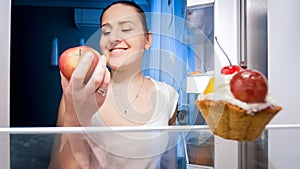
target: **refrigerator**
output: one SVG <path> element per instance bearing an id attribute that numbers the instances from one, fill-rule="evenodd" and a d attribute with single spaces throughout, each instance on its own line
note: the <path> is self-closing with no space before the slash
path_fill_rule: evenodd
<path id="1" fill-rule="evenodd" d="M 27 162 L 27 165 L 38 166 L 39 162 L 49 158 L 50 147 L 43 147 L 40 151 L 47 154 L 44 156 L 30 150 L 40 143 L 49 144 L 55 136 L 62 134 L 90 132 L 100 131 L 104 133 L 116 132 L 150 132 L 154 131 L 166 132 L 181 146 L 177 149 L 179 156 L 183 157 L 184 162 L 178 163 L 177 168 L 199 169 L 244 169 L 248 168 L 265 169 L 299 168 L 297 161 L 300 157 L 298 152 L 300 137 L 296 135 L 300 130 L 300 119 L 296 102 L 300 100 L 300 92 L 298 86 L 299 79 L 296 73 L 299 59 L 298 55 L 299 51 L 300 23 L 297 19 L 300 13 L 297 8 L 300 4 L 299 0 L 291 0 L 287 1 L 277 0 L 198 0 L 183 1 L 190 5 L 190 9 L 198 8 L 202 10 L 208 7 L 213 7 L 213 12 L 208 17 L 212 19 L 207 27 L 213 28 L 208 50 L 206 51 L 205 45 L 192 46 L 200 50 L 208 58 L 197 60 L 194 56 L 184 61 L 189 66 L 189 70 L 185 70 L 186 82 L 186 93 L 182 96 L 184 107 L 180 110 L 186 113 L 182 119 L 185 124 L 172 127 L 153 128 L 147 129 L 130 128 L 102 129 L 88 129 L 84 131 L 80 128 L 63 128 L 65 129 L 43 127 L 29 128 L 10 128 L 10 64 L 11 4 L 11 0 L 0 0 L 0 46 L 2 53 L 0 65 L 0 96 L 0 156 L 1 160 L 0 168 L 17 168 L 19 161 Z M 192 106 L 196 95 L 203 91 L 204 86 L 197 86 L 198 82 L 203 80 L 196 77 L 189 77 L 189 71 L 218 71 L 229 63 L 223 53 L 214 40 L 215 35 L 234 64 L 239 64 L 242 60 L 246 63 L 248 68 L 259 70 L 267 76 L 270 89 L 276 102 L 284 108 L 271 122 L 261 137 L 252 142 L 240 142 L 223 139 L 217 136 L 213 136 L 213 141 L 206 144 L 211 147 L 209 157 L 214 161 L 208 165 L 200 165 L 189 163 L 191 156 L 204 156 L 195 152 L 191 155 L 187 151 L 186 143 L 190 135 L 199 134 L 203 137 L 210 132 L 206 126 L 192 123 L 200 113 Z M 27 155 L 29 161 L 23 161 L 18 158 L 20 153 L 23 157 L 29 152 L 38 154 Z M 33 138 L 40 141 L 33 145 L 23 143 Z M 202 60 L 207 66 L 203 67 L 203 63 L 198 63 Z M 174 4 L 174 10 L 178 10 Z M 213 51 L 209 50 L 212 45 Z M 156 59 L 154 63 L 160 62 Z M 207 79 L 203 82 L 207 83 Z"/>
<path id="2" fill-rule="evenodd" d="M 215 142 L 215 167 L 232 168 L 266 168 L 270 169 L 289 168 L 298 168 L 299 165 L 296 160 L 300 154 L 291 149 L 298 149 L 300 146 L 293 141 L 299 140 L 295 130 L 299 124 L 299 113 L 297 113 L 297 103 L 300 91 L 297 85 L 299 81 L 297 70 L 299 43 L 297 39 L 300 37 L 299 31 L 300 22 L 296 19 L 300 12 L 295 8 L 300 5 L 298 1 L 264 0 L 242 0 L 240 1 L 214 1 L 215 14 L 214 31 L 214 35 L 221 39 L 226 39 L 222 46 L 229 56 L 233 63 L 238 64 L 242 61 L 246 62 L 247 68 L 259 70 L 268 78 L 269 88 L 275 101 L 284 108 L 282 111 L 272 119 L 268 126 L 270 127 L 260 138 L 253 142 L 244 142 L 236 143 L 229 142 L 227 146 L 225 141 L 221 139 L 221 143 Z M 215 71 L 222 67 L 228 63 L 223 53 L 216 44 L 214 45 L 215 55 Z M 198 79 L 190 78 L 191 93 L 196 92 L 203 91 L 205 86 L 195 84 Z M 201 79 L 207 85 L 207 79 Z M 231 157 L 236 160 L 228 160 L 227 155 L 232 159 Z M 229 153 L 224 155 L 223 151 Z M 286 148 L 281 147 L 286 144 Z M 283 157 L 282 154 L 288 154 Z M 291 79 L 294 82 L 290 83 Z"/>

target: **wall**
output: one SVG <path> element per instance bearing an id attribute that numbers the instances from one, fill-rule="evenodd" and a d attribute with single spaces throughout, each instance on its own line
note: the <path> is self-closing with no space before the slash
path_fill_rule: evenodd
<path id="1" fill-rule="evenodd" d="M 53 36 L 58 38 L 58 45 L 59 53 L 70 47 L 79 45 L 80 38 L 88 39 L 97 29 L 76 29 L 74 21 L 74 13 L 73 8 L 59 7 L 58 8 L 50 7 L 17 6 L 13 4 L 12 9 L 11 54 L 11 67 L 10 114 L 11 117 L 10 121 L 12 127 L 17 126 L 56 126 L 57 111 L 61 95 L 59 70 L 57 66 L 49 66 L 50 57 Z"/>

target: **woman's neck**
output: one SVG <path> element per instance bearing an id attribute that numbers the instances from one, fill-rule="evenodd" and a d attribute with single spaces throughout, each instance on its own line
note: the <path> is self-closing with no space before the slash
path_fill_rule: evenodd
<path id="1" fill-rule="evenodd" d="M 114 85 L 123 84 L 121 85 L 128 84 L 126 85 L 133 84 L 139 84 L 139 81 L 143 80 L 142 68 L 140 67 L 130 67 L 132 68 L 120 69 L 116 70 L 112 70 L 112 82 Z"/>

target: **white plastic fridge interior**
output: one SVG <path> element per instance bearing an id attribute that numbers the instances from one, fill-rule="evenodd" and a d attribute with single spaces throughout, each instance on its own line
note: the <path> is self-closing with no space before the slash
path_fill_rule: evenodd
<path id="1" fill-rule="evenodd" d="M 0 45 L 1 56 L 0 69 L 0 81 L 1 79 L 0 88 L 0 126 L 3 127 L 8 127 L 9 125 L 9 75 L 10 65 L 9 61 L 10 57 L 10 17 L 11 1 L 9 0 L 3 0 L 1 1 L 0 2 L 0 38 L 1 36 Z M 9 136 L 8 134 L 4 134 L 4 135 L 0 137 L 0 150 L 1 148 L 0 157 L 1 161 L 0 168 L 9 168 Z"/>

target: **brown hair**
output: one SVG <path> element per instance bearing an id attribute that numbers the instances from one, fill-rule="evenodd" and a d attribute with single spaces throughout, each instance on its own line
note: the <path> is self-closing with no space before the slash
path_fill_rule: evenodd
<path id="1" fill-rule="evenodd" d="M 146 34 L 147 32 L 148 34 L 149 30 L 147 26 L 146 17 L 144 10 L 138 5 L 135 2 L 131 1 L 117 1 L 110 4 L 110 5 L 105 8 L 100 16 L 100 28 L 102 25 L 102 19 L 103 15 L 105 12 L 106 11 L 112 6 L 116 4 L 121 4 L 133 7 L 139 15 L 141 22 L 143 26 L 143 30 L 144 30 Z"/>

